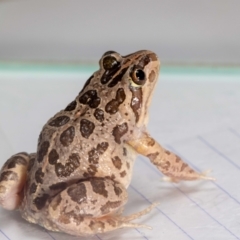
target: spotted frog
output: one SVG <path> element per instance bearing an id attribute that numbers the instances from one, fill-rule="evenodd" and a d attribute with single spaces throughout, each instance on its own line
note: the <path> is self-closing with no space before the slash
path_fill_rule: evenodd
<path id="1" fill-rule="evenodd" d="M 122 216 L 122 210 L 128 199 L 127 189 L 131 180 L 134 162 L 136 155 L 141 154 L 145 156 L 164 174 L 172 181 L 204 179 L 211 179 L 204 174 L 196 172 L 173 153 L 163 148 L 147 131 L 148 113 L 153 91 L 156 85 L 160 66 L 159 60 L 154 52 L 143 50 L 122 57 L 118 52 L 110 51 L 104 53 L 99 63 L 100 67 L 87 81 L 79 94 L 65 109 L 60 111 L 45 124 L 40 134 L 36 153 L 29 154 L 24 152 L 13 155 L 3 166 L 0 173 L 0 204 L 3 208 L 11 210 L 18 209 L 25 220 L 38 224 L 52 231 L 60 231 L 79 236 L 106 232 L 125 227 L 147 227 L 132 221 L 146 214 L 157 205 L 154 204 L 137 213 L 127 216 Z"/>

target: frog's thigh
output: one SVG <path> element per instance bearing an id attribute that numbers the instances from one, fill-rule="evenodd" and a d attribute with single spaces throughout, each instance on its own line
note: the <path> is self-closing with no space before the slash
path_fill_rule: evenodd
<path id="1" fill-rule="evenodd" d="M 21 204 L 22 196 L 22 190 L 25 184 L 27 175 L 27 169 L 30 157 L 30 155 L 26 153 L 19 153 L 14 155 L 6 161 L 0 172 L 0 205 L 4 208 L 9 210 L 13 210 L 19 207 L 20 202 Z"/>
<path id="2" fill-rule="evenodd" d="M 76 235 L 84 235 L 110 231 L 120 227 L 118 223 L 114 221 L 114 216 L 117 216 L 117 212 L 127 201 L 127 191 L 122 185 L 109 179 L 99 178 L 93 178 L 88 180 L 73 184 L 53 198 L 53 199 L 49 207 L 49 212 L 51 220 L 58 226 L 60 230 Z"/>

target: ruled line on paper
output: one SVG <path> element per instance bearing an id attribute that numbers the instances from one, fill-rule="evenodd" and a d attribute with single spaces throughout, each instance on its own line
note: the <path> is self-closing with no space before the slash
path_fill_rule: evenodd
<path id="1" fill-rule="evenodd" d="M 97 239 L 102 240 L 97 234 L 95 235 Z"/>
<path id="2" fill-rule="evenodd" d="M 237 133 L 239 132 L 232 128 L 227 129 L 232 133 L 239 138 L 240 138 L 240 133 Z"/>
<path id="3" fill-rule="evenodd" d="M 168 136 L 166 142 L 172 142 L 172 139 L 177 139 L 176 141 L 181 145 L 170 144 L 174 152 L 178 153 L 185 160 L 196 170 L 201 171 L 199 168 L 200 165 L 196 166 L 191 162 L 192 157 L 188 157 L 193 155 L 195 151 L 189 153 L 185 151 L 187 147 L 184 140 L 191 138 L 193 134 L 198 134 L 206 140 L 213 148 L 211 148 L 205 144 L 200 140 L 194 137 L 198 145 L 196 145 L 201 147 L 202 154 L 204 155 L 209 153 L 212 156 L 214 156 L 216 161 L 221 160 L 222 165 L 227 167 L 230 172 L 234 170 L 234 175 L 237 181 L 238 179 L 235 174 L 237 174 L 240 166 L 240 161 L 238 161 L 238 151 L 234 152 L 236 145 L 231 148 L 233 150 L 230 154 L 227 144 L 225 149 L 223 143 L 227 143 L 226 139 L 219 140 L 213 136 L 207 137 L 206 133 L 210 133 L 213 131 L 221 129 L 223 125 L 229 132 L 226 135 L 230 137 L 230 132 L 236 136 L 236 137 L 231 136 L 232 141 L 238 141 L 240 138 L 240 130 L 236 125 L 239 118 L 238 112 L 232 112 L 236 110 L 233 108 L 228 108 L 229 105 L 235 97 L 239 97 L 238 95 L 234 96 L 235 86 L 231 92 L 229 83 L 225 86 L 228 88 L 219 88 L 219 90 L 215 91 L 218 87 L 218 83 L 214 88 L 209 88 L 210 95 L 208 95 L 207 88 L 203 88 L 204 92 L 204 97 L 199 93 L 199 98 L 194 99 L 191 104 L 183 101 L 181 104 L 177 105 L 179 108 L 179 115 L 171 115 L 167 115 L 163 118 L 167 119 L 167 120 L 164 124 L 163 119 L 160 120 L 162 125 L 169 124 L 168 127 L 170 129 L 170 138 L 166 128 L 165 132 L 161 132 L 161 137 L 166 139 L 165 136 Z M 167 201 L 163 203 L 167 208 L 160 206 L 158 210 L 154 223 L 158 227 L 149 232 L 146 231 L 146 236 L 144 235 L 145 231 L 141 231 L 141 229 L 136 229 L 128 234 L 130 240 L 133 234 L 134 235 L 133 239 L 139 240 L 143 239 L 147 240 L 158 239 L 159 233 L 161 237 L 170 232 L 167 232 L 173 230 L 178 233 L 181 239 L 205 239 L 196 234 L 200 233 L 198 232 L 199 228 L 201 228 L 201 233 L 205 234 L 209 233 L 209 235 L 205 235 L 208 240 L 221 238 L 225 239 L 234 239 L 239 238 L 240 232 L 238 228 L 237 222 L 239 214 L 240 198 L 238 193 L 237 195 L 237 190 L 234 189 L 234 181 L 230 180 L 231 176 L 225 175 L 223 180 L 220 176 L 216 176 L 219 181 L 215 182 L 209 182 L 209 184 L 214 184 L 206 187 L 209 188 L 215 193 L 211 200 L 216 200 L 216 206 L 211 202 L 207 202 L 210 198 L 204 198 L 208 196 L 195 193 L 188 193 L 184 185 L 178 185 L 181 191 L 175 190 L 177 196 L 182 196 L 181 203 L 188 204 L 193 207 L 189 214 L 197 213 L 200 217 L 194 215 L 191 223 L 188 218 L 185 219 L 184 216 L 179 216 L 179 213 L 175 213 L 173 214 Z M 174 121 L 169 123 L 168 121 L 172 117 L 176 120 L 176 116 L 181 118 L 181 112 L 186 113 L 184 109 L 188 109 L 188 114 L 187 119 L 183 118 L 184 122 L 188 119 L 192 119 L 188 123 L 193 122 L 197 129 L 198 127 L 200 132 L 194 132 L 194 128 L 189 128 L 190 135 L 185 134 L 183 130 L 178 125 L 178 121 Z M 7 228 L 3 229 L 4 233 L 0 230 L 0 239 L 6 240 L 10 240 L 23 239 L 28 237 L 27 232 L 19 231 L 18 235 L 14 235 L 11 231 L 12 229 Z M 58 240 L 66 238 L 70 240 L 76 239 L 75 237 L 67 236 L 67 237 L 50 232 L 49 231 L 49 236 L 42 231 L 44 236 L 37 235 L 32 238 L 41 239 L 54 239 Z M 122 235 L 120 231 L 120 235 L 115 235 L 115 233 L 112 235 L 107 233 L 99 236 L 95 235 L 90 239 L 108 240 L 117 238 L 121 239 L 125 239 L 125 235 Z M 146 194 L 149 190 L 147 189 L 149 185 L 148 183 L 141 185 L 134 183 L 134 188 L 138 191 L 140 190 L 141 194 L 146 196 L 150 201 L 153 199 Z M 194 114 L 201 114 L 198 111 L 198 107 L 203 109 L 202 113 L 207 115 L 198 115 L 210 120 L 206 125 L 206 121 L 198 122 L 194 122 L 195 119 Z M 166 105 L 163 104 L 164 108 L 168 109 L 164 113 L 171 113 L 171 109 L 169 109 L 169 101 L 174 104 L 174 101 L 178 101 L 177 96 L 175 99 L 173 93 L 170 99 L 170 96 L 166 101 Z M 206 214 L 209 213 L 218 221 L 222 222 L 223 225 L 230 229 L 236 236 L 231 235 L 228 231 L 215 221 Z M 225 126 L 227 121 L 221 122 L 222 115 L 226 119 L 230 121 L 231 119 L 235 121 L 229 126 Z M 153 176 L 158 177 L 155 172 L 160 175 L 161 174 L 153 165 L 149 164 L 154 172 Z M 194 200 L 199 204 L 200 202 L 200 207 L 193 203 L 186 197 L 185 198 L 184 193 L 186 194 Z M 163 223 L 169 228 L 165 228 L 166 232 L 158 231 Z M 190 99 L 192 93 L 194 93 L 195 89 L 194 85 L 190 85 L 191 87 L 191 93 L 186 100 Z M 173 236 L 165 239 L 172 240 L 176 238 L 174 235 L 170 233 L 168 236 Z M 11 144 L 13 149 L 17 148 L 17 144 L 13 141 Z M 174 88 L 169 89 L 165 88 L 164 93 L 169 93 L 166 91 L 175 91 Z M 222 208 L 225 203 L 226 207 L 226 210 L 221 211 L 222 209 L 217 212 L 218 208 Z M 186 92 L 181 93 L 185 96 L 188 96 L 189 89 L 186 88 Z M 3 146 L 7 146 L 8 141 L 5 141 L 3 134 L 2 137 L 4 144 Z M 7 127 L 3 128 L 8 135 L 8 125 L 5 123 Z M 142 199 L 140 195 L 135 191 L 133 190 L 136 194 L 133 195 Z M 14 138 L 14 132 L 11 137 L 11 130 L 9 135 L 5 137 Z M 223 169 L 219 165 L 218 171 L 222 173 Z M 158 213 L 159 209 L 163 210 L 162 215 Z M 200 209 L 202 206 L 207 212 L 207 213 Z M 221 110 L 219 107 L 218 103 L 222 103 Z M 155 117 L 158 121 L 158 113 L 156 113 Z M 205 98 L 209 100 L 205 103 L 203 103 Z M 175 125 L 177 131 L 172 134 L 171 131 L 175 131 Z M 234 127 L 230 128 L 231 125 L 235 125 L 235 130 Z M 230 189 L 230 183 L 231 183 L 233 187 Z M 218 104 L 210 104 L 215 103 L 215 99 Z M 234 102 L 234 104 L 238 104 L 240 102 Z M 219 120 L 220 123 L 214 124 Z M 234 164 L 228 161 L 230 159 Z M 159 220 L 163 218 L 164 222 Z M 170 184 L 169 191 L 172 187 Z M 227 214 L 227 210 L 229 210 L 229 214 Z M 182 124 L 180 119 L 179 124 Z M 218 147 L 223 145 L 223 148 Z M 180 150 L 175 152 L 175 149 Z M 199 150 L 195 149 L 196 153 Z M 204 220 L 207 220 L 205 225 Z M 169 116 L 171 117 L 168 119 L 166 118 Z M 237 167 L 233 165 L 236 163 Z M 153 173 L 149 170 L 150 174 Z M 51 237 L 52 234 L 55 238 Z M 179 90 L 179 88 L 176 92 L 176 94 Z M 212 193 L 206 193 L 207 195 Z M 1 222 L 4 220 L 1 218 Z M 230 98 L 231 102 L 228 101 Z M 223 232 L 224 236 L 221 235 Z M 144 163 L 146 162 L 144 158 Z M 142 201 L 147 201 L 143 199 Z M 235 211 L 237 213 L 234 215 Z M 220 234 L 218 235 L 218 230 Z M 184 89 L 180 90 L 184 91 Z M 130 205 L 130 207 L 134 205 Z M 179 225 L 179 227 L 175 225 Z M 226 156 L 228 159 L 227 161 Z M 185 231 L 186 233 L 182 232 Z M 190 236 L 186 235 L 189 234 Z"/>
<path id="4" fill-rule="evenodd" d="M 240 239 L 240 238 L 239 238 L 233 233 L 223 224 L 215 218 L 202 207 L 195 201 L 191 198 L 186 195 L 188 194 L 186 194 L 178 187 L 174 184 L 171 184 L 175 187 L 174 188 L 178 189 L 178 191 L 182 193 L 185 197 L 193 203 L 200 209 L 209 217 L 217 223 L 227 231 L 233 236 L 237 239 Z M 146 163 L 142 157 L 141 159 L 145 164 L 146 165 L 152 170 L 157 173 L 157 174 L 162 176 L 163 174 L 159 171 L 157 169 L 154 171 L 153 167 L 155 167 L 151 165 Z"/>
<path id="5" fill-rule="evenodd" d="M 166 214 L 161 210 L 160 211 L 159 207 L 156 207 L 156 208 L 158 211 L 159 212 L 165 216 L 168 220 L 178 228 L 190 239 L 194 240 L 188 233 L 175 222 Z M 130 189 L 131 188 L 139 195 L 149 203 L 152 204 L 152 202 L 145 196 L 132 185 L 130 185 Z"/>
<path id="6" fill-rule="evenodd" d="M 219 151 L 219 150 L 209 143 L 206 139 L 201 136 L 198 136 L 198 139 L 210 148 L 215 152 L 219 154 L 218 155 L 222 156 L 225 160 L 232 164 L 234 167 L 238 168 L 238 170 L 240 170 L 240 166 L 233 161 L 224 154 Z"/>
<path id="7" fill-rule="evenodd" d="M 174 147 L 170 145 L 166 145 L 169 150 L 171 150 L 182 158 L 187 163 L 191 166 L 194 168 L 192 169 L 198 170 L 196 171 L 201 172 L 201 170 L 195 165 L 185 157 L 177 151 Z M 214 185 L 226 194 L 226 195 L 237 203 L 240 204 L 240 201 L 235 198 L 225 189 L 217 183 L 214 181 L 210 181 L 210 183 L 212 183 Z"/>
<path id="8" fill-rule="evenodd" d="M 45 231 L 50 238 L 54 240 L 57 240 L 48 232 L 50 231 L 46 230 Z"/>
<path id="9" fill-rule="evenodd" d="M 136 228 L 135 229 L 144 239 L 149 240 L 149 239 Z"/>
<path id="10" fill-rule="evenodd" d="M 0 230 L 1 233 L 6 239 L 11 240 L 1 229 Z"/>

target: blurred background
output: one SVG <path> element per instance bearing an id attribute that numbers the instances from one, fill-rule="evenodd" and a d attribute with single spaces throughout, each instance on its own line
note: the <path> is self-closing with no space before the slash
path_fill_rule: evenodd
<path id="1" fill-rule="evenodd" d="M 158 53 L 163 63 L 178 64 L 196 64 L 233 65 L 240 64 L 240 0 L 203 0 L 199 1 L 185 0 L 153 0 L 149 1 L 139 0 L 122 1 L 100 0 L 83 1 L 79 0 L 43 0 L 39 1 L 25 0 L 9 1 L 0 0 L 0 61 L 96 61 L 107 49 L 112 49 L 124 54 L 141 49 L 150 49 Z"/>

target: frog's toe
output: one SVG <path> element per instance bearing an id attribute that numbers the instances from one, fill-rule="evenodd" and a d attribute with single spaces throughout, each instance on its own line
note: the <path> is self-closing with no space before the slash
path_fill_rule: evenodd
<path id="1" fill-rule="evenodd" d="M 119 216 L 115 219 L 120 227 L 121 228 L 126 228 L 124 227 L 131 228 L 142 228 L 153 229 L 149 226 L 146 225 L 135 223 L 130 222 L 141 217 L 147 214 L 160 203 L 157 202 L 152 204 L 150 206 L 143 210 L 139 212 L 132 214 L 128 216 Z"/>
<path id="2" fill-rule="evenodd" d="M 209 176 L 206 176 L 213 171 L 211 169 L 207 169 L 209 170 L 206 170 L 201 173 L 199 178 L 206 180 L 214 181 L 217 180 L 213 177 Z"/>

